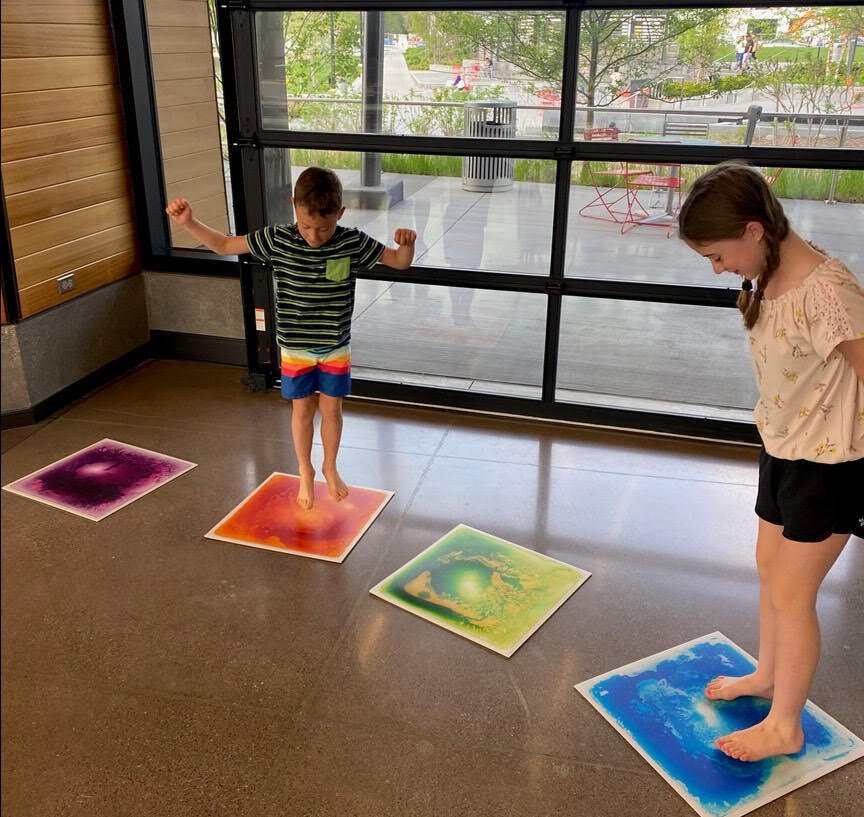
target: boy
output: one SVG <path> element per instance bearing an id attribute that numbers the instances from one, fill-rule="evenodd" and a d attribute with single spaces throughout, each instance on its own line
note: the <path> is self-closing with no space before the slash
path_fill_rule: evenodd
<path id="1" fill-rule="evenodd" d="M 271 226 L 244 236 L 228 236 L 195 220 L 188 202 L 180 197 L 170 202 L 165 211 L 208 248 L 221 255 L 251 254 L 258 260 L 273 266 L 277 339 L 281 352 L 282 396 L 292 401 L 292 433 L 301 480 L 296 502 L 305 510 L 313 507 L 315 474 L 311 456 L 316 408 L 321 414 L 321 438 L 324 451 L 322 470 L 331 496 L 339 502 L 348 494 L 348 487 L 339 475 L 336 462 L 342 431 L 342 399 L 350 390 L 350 331 L 357 271 L 366 271 L 379 262 L 396 269 L 407 269 L 413 261 L 416 233 L 411 229 L 397 228 L 394 239 L 398 249 L 389 248 L 356 228 L 344 228 L 337 224 L 344 212 L 341 183 L 333 171 L 310 166 L 297 178 L 293 200 L 296 224 Z"/>

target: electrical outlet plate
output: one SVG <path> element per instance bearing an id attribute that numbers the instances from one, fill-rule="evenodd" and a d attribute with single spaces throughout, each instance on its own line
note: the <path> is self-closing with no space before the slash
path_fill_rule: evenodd
<path id="1" fill-rule="evenodd" d="M 73 273 L 70 273 L 57 278 L 58 292 L 62 294 L 72 291 L 75 287 L 75 278 Z"/>

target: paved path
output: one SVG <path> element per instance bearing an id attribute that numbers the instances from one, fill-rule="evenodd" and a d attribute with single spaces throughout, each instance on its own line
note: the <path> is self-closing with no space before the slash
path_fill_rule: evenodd
<path id="1" fill-rule="evenodd" d="M 569 297 L 564 302 L 558 372 L 561 399 L 697 413 L 703 416 L 745 418 L 756 399 L 740 318 L 736 310 Z M 366 368 L 376 378 L 535 397 L 539 396 L 547 303 L 543 295 L 361 280 L 358 285 L 352 351 L 358 375 Z M 405 199 L 388 211 L 347 211 L 342 223 L 358 226 L 382 240 L 391 241 L 397 226 L 418 230 L 416 264 L 544 275 L 549 270 L 553 185 L 516 182 L 512 190 L 488 194 L 462 191 L 460 179 L 428 176 L 405 176 Z M 665 229 L 637 226 L 622 236 L 617 224 L 580 217 L 577 210 L 594 195 L 590 187 L 572 186 L 566 265 L 566 275 L 598 279 L 680 284 L 730 286 L 731 276 L 714 277 L 708 265 Z M 788 200 L 783 203 L 795 228 L 843 259 L 864 279 L 864 205 Z M 343 183 L 357 184 L 356 174 L 345 172 Z"/>

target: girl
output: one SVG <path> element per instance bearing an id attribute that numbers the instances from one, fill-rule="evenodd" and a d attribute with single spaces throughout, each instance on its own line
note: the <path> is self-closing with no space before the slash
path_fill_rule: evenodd
<path id="1" fill-rule="evenodd" d="M 758 517 L 756 557 L 760 583 L 760 644 L 756 671 L 744 677 L 715 677 L 704 691 L 711 700 L 731 700 L 741 696 L 761 696 L 772 700 L 768 716 L 755 726 L 720 737 L 715 745 L 728 756 L 747 762 L 800 751 L 805 741 L 800 720 L 819 658 L 820 636 L 816 608 L 817 590 L 853 532 L 864 525 L 864 291 L 855 276 L 840 262 L 792 231 L 781 205 L 760 172 L 740 162 L 725 162 L 696 180 L 679 214 L 679 235 L 691 248 L 709 260 L 715 273 L 729 272 L 743 279 L 738 305 L 744 316 L 759 395 L 754 417 L 762 440 L 756 513 Z"/>

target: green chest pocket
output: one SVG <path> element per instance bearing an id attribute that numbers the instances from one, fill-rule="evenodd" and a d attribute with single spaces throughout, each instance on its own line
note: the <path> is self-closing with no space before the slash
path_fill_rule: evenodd
<path id="1" fill-rule="evenodd" d="M 344 281 L 350 276 L 350 257 L 340 257 L 327 259 L 325 275 L 327 279 L 336 282 Z"/>

